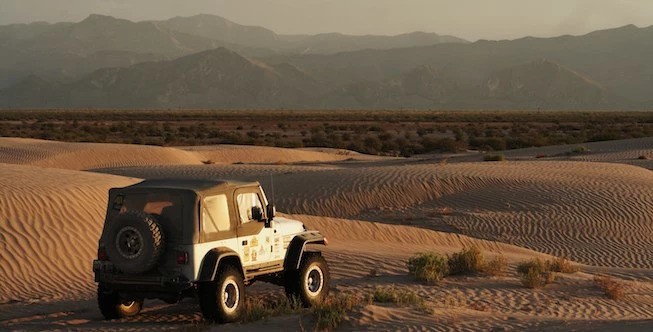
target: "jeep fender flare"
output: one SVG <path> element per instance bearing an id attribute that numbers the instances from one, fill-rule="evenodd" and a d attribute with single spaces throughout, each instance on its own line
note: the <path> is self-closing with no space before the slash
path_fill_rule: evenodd
<path id="1" fill-rule="evenodd" d="M 219 247 L 208 251 L 202 261 L 199 273 L 198 281 L 205 282 L 214 281 L 221 265 L 224 264 L 234 264 L 236 269 L 240 271 L 244 277 L 245 274 L 238 254 L 230 248 L 223 247 Z"/>
<path id="2" fill-rule="evenodd" d="M 304 232 L 306 233 L 301 233 L 294 236 L 289 245 L 284 263 L 284 270 L 288 271 L 291 270 L 298 270 L 300 266 L 302 258 L 305 252 L 305 246 L 308 244 L 319 244 L 326 245 L 327 241 L 325 237 L 318 232 Z"/>

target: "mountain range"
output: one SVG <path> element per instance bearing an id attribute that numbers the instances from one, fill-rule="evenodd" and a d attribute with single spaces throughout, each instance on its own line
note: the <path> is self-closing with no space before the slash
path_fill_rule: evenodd
<path id="1" fill-rule="evenodd" d="M 641 28 L 630 26 L 593 32 L 582 36 L 563 36 L 552 38 L 525 38 L 514 40 L 469 42 L 455 37 L 418 32 L 394 36 L 352 36 L 339 34 L 301 35 L 281 35 L 262 27 L 243 26 L 214 15 L 178 17 L 163 21 L 132 22 L 107 16 L 93 15 L 78 23 L 38 23 L 0 26 L 0 108 L 329 108 L 398 109 L 639 109 L 653 106 L 650 94 L 653 84 L 653 27 Z"/>

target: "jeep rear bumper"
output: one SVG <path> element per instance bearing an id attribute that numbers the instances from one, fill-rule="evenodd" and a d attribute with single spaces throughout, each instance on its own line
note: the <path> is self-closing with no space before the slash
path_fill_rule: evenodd
<path id="1" fill-rule="evenodd" d="M 142 275 L 128 275 L 120 273 L 115 269 L 111 263 L 102 261 L 94 260 L 93 265 L 93 270 L 95 274 L 95 282 L 102 283 L 106 288 L 146 298 L 162 298 L 181 294 L 194 289 L 194 284 L 181 274 L 163 275 L 154 274 Z"/>

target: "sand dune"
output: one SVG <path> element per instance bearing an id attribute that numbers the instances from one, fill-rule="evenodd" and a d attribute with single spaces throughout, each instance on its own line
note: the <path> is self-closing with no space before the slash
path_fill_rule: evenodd
<path id="1" fill-rule="evenodd" d="M 606 162 L 632 164 L 650 169 L 653 169 L 653 138 L 649 137 L 642 138 L 608 141 L 594 142 L 578 144 L 560 145 L 519 149 L 509 150 L 502 152 L 508 160 L 532 160 L 537 158 L 544 160 L 561 160 L 595 162 Z M 472 153 L 455 156 L 448 159 L 449 162 L 477 162 L 483 160 L 483 154 L 477 153 Z M 584 151 L 579 153 L 579 148 Z M 645 158 L 649 159 L 640 159 L 640 157 Z"/>
<path id="2" fill-rule="evenodd" d="M 106 192 L 111 187 L 129 185 L 139 180 L 84 172 L 0 164 L 0 194 L 2 198 L 0 212 L 0 233 L 3 237 L 0 272 L 0 303 L 11 301 L 71 299 L 87 296 L 93 291 L 90 263 L 94 257 L 106 205 Z M 501 244 L 448 234 L 406 227 L 340 220 L 333 220 L 321 217 L 297 216 L 310 226 L 321 230 L 337 243 L 358 243 L 359 250 L 367 246 L 369 251 L 380 252 L 375 259 L 383 261 L 382 247 L 389 243 L 398 247 L 413 247 L 410 251 L 403 251 L 403 256 L 419 250 L 420 245 L 437 243 L 432 249 L 459 248 L 477 243 L 480 247 L 494 251 L 503 252 L 510 247 L 515 253 L 527 251 Z M 351 273 L 351 265 L 344 265 L 334 269 Z M 394 273 L 405 273 L 405 267 L 395 268 Z M 369 271 L 362 266 L 356 273 L 363 274 Z"/>
<path id="3" fill-rule="evenodd" d="M 272 147 L 233 145 L 221 145 L 217 146 L 205 146 L 179 147 L 180 150 L 193 152 L 199 158 L 204 161 L 209 161 L 217 163 L 278 163 L 315 162 L 329 162 L 349 160 L 374 160 L 385 159 L 380 157 L 360 154 L 349 150 L 337 149 L 289 149 Z"/>
<path id="4" fill-rule="evenodd" d="M 48 169 L 37 167 L 0 164 L 0 235 L 1 239 L 0 260 L 0 303 L 17 300 L 64 299 L 86 297 L 92 289 L 92 272 L 90 268 L 95 252 L 104 217 L 107 193 L 109 187 L 130 185 L 136 181 L 130 179 L 107 175 L 64 170 Z"/>
<path id="5" fill-rule="evenodd" d="M 397 166 L 345 167 L 288 166 L 260 167 L 241 165 L 168 166 L 123 168 L 102 170 L 112 174 L 141 177 L 187 177 L 234 178 L 246 180 L 259 180 L 270 193 L 270 174 L 274 174 L 276 205 L 285 212 L 369 220 L 391 223 L 410 223 L 418 226 L 455 232 L 475 237 L 505 242 L 556 255 L 565 255 L 586 264 L 642 268 L 653 267 L 653 253 L 646 249 L 653 245 L 653 228 L 650 223 L 650 217 L 653 213 L 653 194 L 649 189 L 653 183 L 653 174 L 646 169 L 621 164 L 551 161 L 527 161 L 495 163 L 465 163 Z"/>
<path id="6" fill-rule="evenodd" d="M 380 157 L 366 156 L 347 150 L 328 149 L 321 151 L 316 151 L 301 149 L 285 149 L 270 147 L 240 146 L 223 145 L 204 147 L 185 147 L 175 148 L 139 145 L 94 143 L 74 143 L 18 138 L 0 138 L 0 163 L 18 164 L 77 170 L 126 166 L 153 165 L 199 165 L 206 163 L 230 164 L 235 163 L 284 163 L 307 162 L 330 162 L 354 159 L 359 160 L 367 160 L 380 159 Z"/>
<path id="7" fill-rule="evenodd" d="M 367 305 L 347 319 L 343 328 L 354 330 L 488 330 L 499 328 L 510 330 L 591 330 L 603 326 L 593 320 L 609 322 L 634 320 L 633 327 L 651 327 L 641 321 L 653 318 L 653 251 L 653 228 L 649 219 L 653 212 L 653 173 L 643 168 L 616 163 L 620 159 L 653 152 L 647 139 L 589 147 L 592 153 L 567 161 L 526 158 L 532 151 L 513 152 L 517 161 L 494 163 L 462 162 L 438 163 L 421 160 L 387 160 L 332 151 L 219 146 L 215 147 L 175 148 L 83 143 L 64 143 L 36 140 L 0 138 L 0 182 L 0 329 L 50 330 L 54 324 L 64 329 L 175 329 L 201 323 L 196 302 L 174 306 L 150 301 L 142 316 L 110 323 L 101 321 L 93 300 L 94 286 L 90 264 L 95 254 L 109 187 L 130 185 L 145 177 L 227 178 L 260 181 L 270 196 L 274 179 L 274 198 L 279 210 L 323 232 L 331 241 L 324 253 L 330 263 L 337 292 L 367 292 L 390 284 L 419 294 L 434 311 L 428 315 L 415 308 L 374 303 Z M 503 277 L 453 277 L 435 286 L 417 284 L 406 275 L 406 259 L 415 252 L 433 250 L 444 254 L 475 245 L 490 255 L 503 254 L 512 264 L 534 256 L 565 255 L 583 264 L 583 272 L 563 277 L 545 290 L 535 292 L 521 287 L 514 273 Z M 625 302 L 607 300 L 593 285 L 591 273 L 605 273 L 627 279 L 628 294 Z M 290 316 L 264 322 L 223 327 L 235 330 L 269 330 L 270 326 L 293 330 L 298 329 L 303 318 Z M 251 290 L 252 296 L 283 291 L 256 285 Z M 362 160 L 356 163 L 330 163 L 351 158 Z M 368 276 L 373 268 L 378 277 Z M 316 164 L 291 164 L 312 161 Z"/>

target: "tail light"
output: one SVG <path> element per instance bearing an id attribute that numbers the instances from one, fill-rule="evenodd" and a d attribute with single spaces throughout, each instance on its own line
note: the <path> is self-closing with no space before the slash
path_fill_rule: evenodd
<path id="1" fill-rule="evenodd" d="M 189 260 L 189 257 L 188 252 L 178 252 L 177 255 L 177 264 L 180 265 L 184 265 L 188 264 Z"/>
<path id="2" fill-rule="evenodd" d="M 108 261 L 109 259 L 108 255 L 105 249 L 106 248 L 100 247 L 98 250 L 97 255 L 97 259 L 101 261 Z"/>

